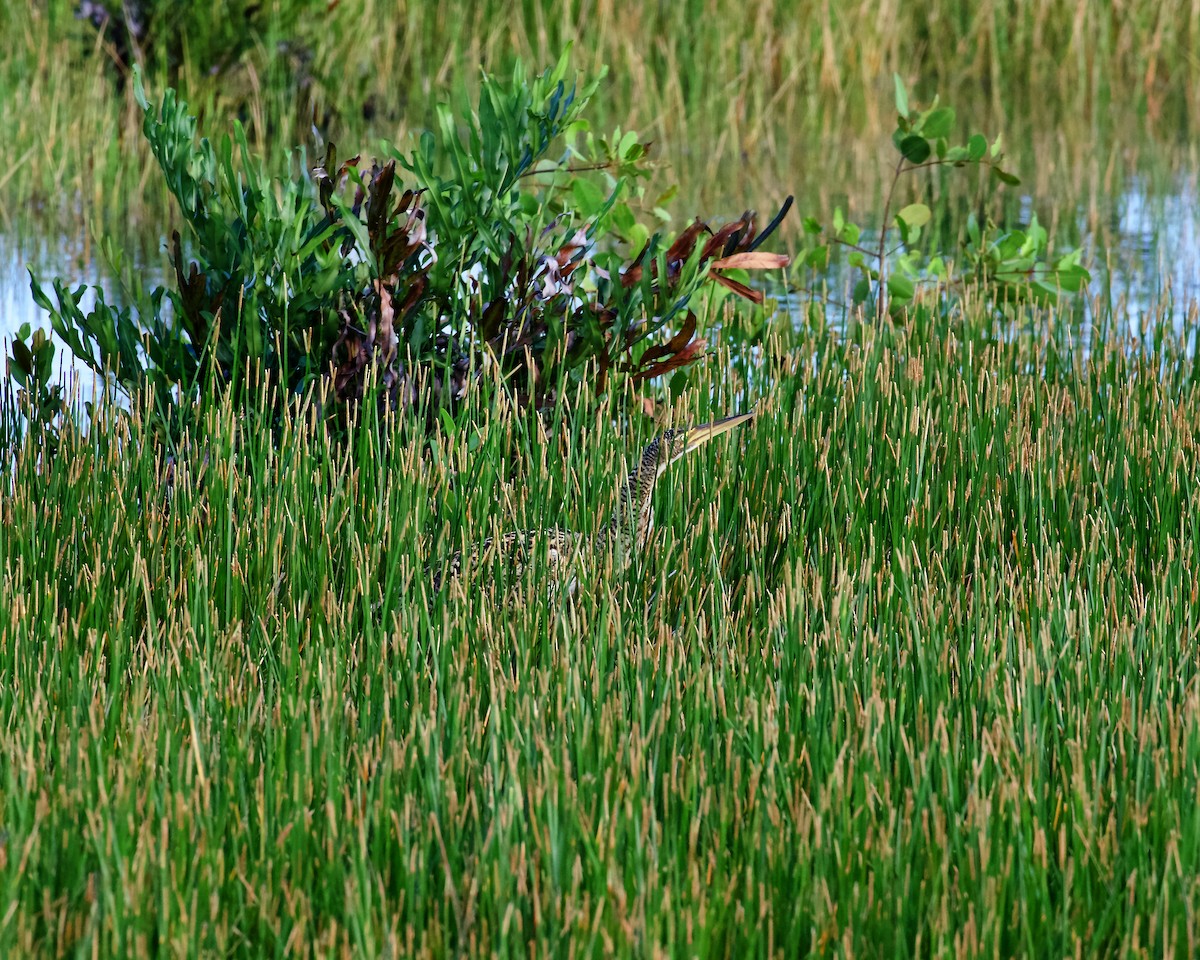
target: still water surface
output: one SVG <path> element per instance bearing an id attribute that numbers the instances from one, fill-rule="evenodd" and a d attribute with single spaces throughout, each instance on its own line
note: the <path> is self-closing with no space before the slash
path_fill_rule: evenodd
<path id="1" fill-rule="evenodd" d="M 1178 327 L 1200 298 L 1200 213 L 1194 175 L 1176 177 L 1167 190 L 1155 191 L 1145 182 L 1133 177 L 1104 213 L 1102 230 L 1086 230 L 1082 211 L 1078 212 L 1076 235 L 1082 238 L 1087 264 L 1093 276 L 1090 293 L 1115 306 L 1120 322 L 1136 340 L 1154 317 L 1166 315 Z M 51 278 L 59 276 L 72 288 L 82 284 L 102 286 L 110 303 L 123 303 L 119 285 L 106 266 L 95 257 L 96 247 L 67 236 L 33 239 L 0 234 L 0 340 L 7 357 L 7 339 L 24 324 L 49 329 L 48 318 L 32 299 L 28 272 L 31 268 L 48 290 Z M 164 243 L 140 241 L 144 286 L 148 290 L 163 282 L 167 268 Z M 846 300 L 847 277 L 835 269 L 826 280 L 832 295 Z M 1054 199 L 1027 197 L 1022 201 L 1023 220 L 1035 209 L 1046 209 Z M 90 291 L 80 305 L 86 310 L 95 302 Z M 67 367 L 78 369 L 69 357 L 63 360 Z M 1087 332 L 1079 332 L 1086 344 Z"/>

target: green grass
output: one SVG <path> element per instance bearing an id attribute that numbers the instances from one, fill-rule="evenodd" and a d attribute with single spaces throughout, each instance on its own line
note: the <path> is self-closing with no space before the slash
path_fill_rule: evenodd
<path id="1" fill-rule="evenodd" d="M 1074 346 L 1070 311 L 1019 315 L 1002 338 L 972 292 L 952 322 L 915 312 L 902 327 L 794 330 L 783 320 L 753 352 L 737 322 L 664 422 L 695 422 L 757 406 L 757 419 L 670 469 L 657 489 L 654 549 L 625 575 L 598 567 L 573 606 L 552 603 L 537 563 L 517 585 L 481 578 L 432 593 L 424 568 L 505 529 L 556 524 L 590 533 L 609 515 L 626 464 L 660 426 L 627 414 L 631 401 L 565 391 L 544 425 L 532 425 L 482 389 L 439 436 L 362 428 L 342 447 L 315 427 L 311 397 L 274 437 L 251 432 L 225 400 L 207 400 L 179 463 L 170 468 L 142 416 L 101 404 L 91 431 L 67 430 L 56 452 L 19 433 L 8 385 L 0 387 L 0 956 L 400 956 L 1163 956 L 1196 953 L 1200 863 L 1200 650 L 1197 315 L 1134 345 L 1116 315 L 1095 333 L 1090 357 Z M 800 196 L 799 213 L 879 209 L 894 68 L 924 97 L 940 89 L 979 127 L 1003 132 L 1051 233 L 1077 243 L 1080 213 L 1101 253 L 1113 201 L 1131 170 L 1168 180 L 1192 158 L 1176 142 L 1196 119 L 1195 10 L 1181 2 L 1101 5 L 933 1 L 892 11 L 818 3 L 671 3 L 621 15 L 609 1 L 507 5 L 492 4 L 276 3 L 245 53 L 215 77 L 203 59 L 227 34 L 194 35 L 176 81 L 216 137 L 240 116 L 255 148 L 282 165 L 285 149 L 304 142 L 314 107 L 342 156 L 423 128 L 436 101 L 474 88 L 477 65 L 550 64 L 573 38 L 579 68 L 611 64 L 594 126 L 630 125 L 655 139 L 684 189 L 675 222 Z M 170 231 L 131 96 L 114 96 L 108 56 L 62 0 L 0 8 L 0 232 L 86 220 L 106 231 Z M 970 177 L 942 202 L 994 210 L 1017 196 L 985 200 Z M 151 61 L 148 85 L 164 88 L 165 63 Z"/>
<path id="2" fill-rule="evenodd" d="M 0 469 L 0 952 L 13 955 L 720 956 L 1166 956 L 1194 951 L 1200 865 L 1200 686 L 1197 681 L 1200 544 L 1197 368 L 1183 348 L 1195 326 L 1135 350 L 1113 329 L 1087 360 L 1027 317 L 1023 334 L 998 342 L 981 316 L 948 324 L 914 316 L 907 329 L 774 335 L 755 361 L 716 356 L 673 421 L 693 421 L 758 403 L 757 420 L 670 469 L 656 494 L 657 537 L 643 564 L 615 579 L 600 569 L 572 608 L 549 606 L 536 565 L 507 605 L 502 586 L 476 580 L 434 596 L 424 584 L 423 565 L 500 529 L 556 523 L 593 530 L 613 504 L 615 482 L 653 427 L 614 428 L 620 405 L 569 395 L 543 431 L 496 405 L 451 435 L 427 441 L 399 431 L 382 448 L 368 429 L 338 450 L 297 410 L 276 440 L 244 432 L 228 407 L 213 400 L 178 470 L 169 512 L 159 498 L 165 468 L 136 418 L 107 413 L 87 437 L 71 432 L 53 458 L 28 441 Z"/>
<path id="3" fill-rule="evenodd" d="M 1184 0 L 1127 3 L 1117 11 L 1085 2 L 932 0 L 884 12 L 871 5 L 837 5 L 824 0 L 757 3 L 751 16 L 733 0 L 652 4 L 631 13 L 608 0 L 507 3 L 483 0 L 397 5 L 376 0 L 343 0 L 336 4 L 271 0 L 250 29 L 237 29 L 246 0 L 221 0 L 188 20 L 176 5 L 155 1 L 145 5 L 170 11 L 146 64 L 152 90 L 172 84 L 201 112 L 205 129 L 222 133 L 236 116 L 246 122 L 254 150 L 282 164 L 283 150 L 310 142 L 312 117 L 345 154 L 374 152 L 379 136 L 399 143 L 430 125 L 434 103 L 477 89 L 479 66 L 505 73 L 515 56 L 532 65 L 553 64 L 568 41 L 576 44 L 576 66 L 593 74 L 605 63 L 612 69 L 592 116 L 602 132 L 618 124 L 644 133 L 675 172 L 663 174 L 664 186 L 682 182 L 686 209 L 678 215 L 736 215 L 747 204 L 765 208 L 789 193 L 824 210 L 844 192 L 858 207 L 877 208 L 879 150 L 892 130 L 890 73 L 898 70 L 923 101 L 940 91 L 982 126 L 1007 133 L 1010 145 L 1029 138 L 1024 174 L 1044 194 L 1091 185 L 1091 194 L 1112 189 L 1112 167 L 1136 169 L 1147 154 L 1184 149 L 1200 105 L 1194 50 L 1200 12 Z M 12 39 L 0 59 L 0 229 L 13 230 L 33 210 L 45 210 L 71 226 L 95 218 L 108 232 L 157 221 L 166 197 L 144 174 L 150 166 L 129 89 L 117 96 L 112 48 L 73 16 L 74 0 L 49 0 L 44 4 L 10 4 L 0 11 L 0 34 Z M 246 42 L 226 63 L 231 35 Z M 183 62 L 168 66 L 172 48 L 187 50 Z"/>

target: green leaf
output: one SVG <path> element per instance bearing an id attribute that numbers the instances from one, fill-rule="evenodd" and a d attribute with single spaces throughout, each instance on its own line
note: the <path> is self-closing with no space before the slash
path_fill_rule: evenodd
<path id="1" fill-rule="evenodd" d="M 967 226 L 967 231 L 969 240 L 972 245 L 977 247 L 981 241 L 981 232 L 977 218 L 974 212 L 968 213 Z"/>
<path id="2" fill-rule="evenodd" d="M 842 228 L 838 233 L 838 239 L 850 245 L 857 245 L 861 236 L 861 229 L 856 223 L 848 222 L 843 224 Z"/>
<path id="3" fill-rule="evenodd" d="M 625 238 L 632 249 L 639 250 L 646 245 L 650 238 L 650 234 L 649 230 L 644 224 L 636 223 Z"/>
<path id="4" fill-rule="evenodd" d="M 1039 224 L 1036 214 L 1031 217 L 1031 221 L 1027 232 L 1029 240 L 1033 245 L 1033 249 L 1039 251 L 1044 251 L 1048 238 L 1048 234 L 1045 228 Z"/>
<path id="5" fill-rule="evenodd" d="M 622 203 L 615 205 L 612 209 L 612 213 L 613 223 L 621 234 L 627 236 L 637 229 L 638 224 L 635 215 L 627 204 Z"/>
<path id="6" fill-rule="evenodd" d="M 1051 304 L 1057 302 L 1059 298 L 1059 289 L 1054 285 L 1045 281 L 1037 280 L 1032 283 L 1031 287 L 1036 296 L 1039 301 L 1046 304 Z"/>
<path id="7" fill-rule="evenodd" d="M 840 234 L 845 223 L 843 212 L 840 207 L 835 207 L 833 215 L 833 228 L 836 236 Z"/>
<path id="8" fill-rule="evenodd" d="M 809 267 L 816 269 L 823 269 L 828 266 L 829 258 L 829 249 L 828 245 L 823 245 L 810 250 L 805 255 L 805 264 Z"/>
<path id="9" fill-rule="evenodd" d="M 368 265 L 373 276 L 378 275 L 378 270 L 376 260 L 365 225 L 359 217 L 353 210 L 342 198 L 335 194 L 331 199 L 332 205 L 337 208 L 342 215 L 342 223 L 354 238 L 361 254 Z"/>
<path id="10" fill-rule="evenodd" d="M 971 136 L 968 141 L 967 148 L 968 159 L 973 162 L 977 162 L 983 158 L 987 151 L 987 143 L 986 139 L 983 135 L 976 133 Z"/>
<path id="11" fill-rule="evenodd" d="M 55 312 L 55 308 L 38 282 L 31 269 L 28 268 L 30 276 L 31 294 L 36 305 L 44 311 L 52 314 Z M 29 335 L 24 333 L 23 337 Z"/>
<path id="12" fill-rule="evenodd" d="M 925 162 L 931 154 L 931 148 L 929 142 L 923 137 L 915 134 L 911 134 L 903 139 L 899 146 L 901 154 L 913 164 L 920 164 Z"/>
<path id="13" fill-rule="evenodd" d="M 902 208 L 897 215 L 908 227 L 918 228 L 923 226 L 931 220 L 931 209 L 923 203 L 915 203 Z"/>
<path id="14" fill-rule="evenodd" d="M 1002 259 L 1010 259 L 1016 257 L 1026 241 L 1026 235 L 1023 231 L 1013 230 L 1001 236 L 994 244 L 994 248 Z"/>
<path id="15" fill-rule="evenodd" d="M 632 149 L 638 145 L 638 137 L 635 131 L 628 131 L 620 139 L 617 149 L 618 157 L 629 160 L 637 158 L 630 156 Z"/>
<path id="16" fill-rule="evenodd" d="M 1020 184 L 1020 180 L 1017 176 L 998 167 L 992 167 L 993 174 L 997 179 L 1006 184 L 1015 186 Z"/>
<path id="17" fill-rule="evenodd" d="M 602 190 L 594 182 L 579 177 L 572 183 L 572 191 L 577 208 L 585 218 L 590 218 L 596 215 L 605 204 L 606 199 Z"/>
<path id="18" fill-rule="evenodd" d="M 34 345 L 38 379 L 44 383 L 48 383 L 51 376 L 54 353 L 54 346 L 46 340 L 43 332 L 39 330 L 35 336 Z"/>
<path id="19" fill-rule="evenodd" d="M 852 301 L 856 304 L 861 304 L 865 302 L 870 295 L 871 285 L 870 280 L 865 277 L 858 279 L 852 291 Z"/>
<path id="20" fill-rule="evenodd" d="M 1035 268 L 1035 260 L 1030 257 L 1013 257 L 1002 261 L 999 265 L 996 272 L 1005 275 L 1010 278 L 1028 274 Z"/>
<path id="21" fill-rule="evenodd" d="M 956 117 L 954 109 L 947 107 L 943 107 L 934 110 L 926 117 L 922 129 L 924 136 L 929 139 L 935 139 L 949 136 L 953 131 Z"/>
<path id="22" fill-rule="evenodd" d="M 1090 282 L 1090 275 L 1086 269 L 1078 265 L 1073 266 L 1057 271 L 1056 275 L 1059 287 L 1065 292 L 1078 293 L 1086 283 Z"/>
<path id="23" fill-rule="evenodd" d="M 912 279 L 902 275 L 893 273 L 887 279 L 887 287 L 893 298 L 902 301 L 907 301 L 911 300 L 915 292 L 915 285 Z"/>
<path id="24" fill-rule="evenodd" d="M 573 42 L 568 42 L 565 46 L 563 51 L 555 65 L 552 71 L 548 72 L 547 77 L 551 84 L 556 84 L 566 76 L 573 47 Z"/>
<path id="25" fill-rule="evenodd" d="M 920 264 L 923 259 L 921 255 L 915 251 L 908 251 L 897 258 L 895 267 L 892 272 L 913 278 L 917 277 L 920 271 Z"/>
<path id="26" fill-rule="evenodd" d="M 821 225 L 814 217 L 806 217 L 802 222 L 803 230 L 807 233 L 817 235 L 821 233 L 822 229 Z"/>
<path id="27" fill-rule="evenodd" d="M 141 70 L 139 65 L 135 64 L 133 68 L 133 90 L 135 99 L 144 114 L 150 114 L 152 110 L 145 93 L 144 85 Z"/>
<path id="28" fill-rule="evenodd" d="M 998 135 L 991 146 L 990 151 L 991 157 L 994 159 L 999 157 L 1002 151 L 1002 135 Z"/>
<path id="29" fill-rule="evenodd" d="M 32 374 L 34 370 L 34 364 L 32 355 L 27 345 L 19 339 L 12 342 L 13 359 L 19 369 L 27 374 Z"/>
<path id="30" fill-rule="evenodd" d="M 907 91 L 903 82 L 898 73 L 894 73 L 895 104 L 898 114 L 903 118 L 907 119 L 909 115 L 909 107 Z"/>
<path id="31" fill-rule="evenodd" d="M 673 375 L 669 383 L 669 390 L 672 401 L 677 400 L 687 388 L 689 381 L 687 373 L 681 369 Z"/>

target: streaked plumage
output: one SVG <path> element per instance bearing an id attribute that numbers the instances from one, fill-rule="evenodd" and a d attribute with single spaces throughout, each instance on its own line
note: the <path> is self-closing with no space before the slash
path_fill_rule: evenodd
<path id="1" fill-rule="evenodd" d="M 534 552 L 545 548 L 554 580 L 566 583 L 568 594 L 573 591 L 589 560 L 611 550 L 617 570 L 625 570 L 634 555 L 644 552 L 653 524 L 651 504 L 655 483 L 669 465 L 710 440 L 751 419 L 754 414 L 744 414 L 694 427 L 668 430 L 646 446 L 638 462 L 623 484 L 614 515 L 594 537 L 560 529 L 512 531 L 499 538 L 490 538 L 468 551 L 468 568 L 489 569 L 495 559 L 493 551 L 497 550 L 512 576 L 519 578 Z M 463 573 L 464 559 L 461 552 L 455 552 L 445 571 L 445 579 L 453 579 Z M 432 580 L 435 590 L 441 586 L 444 577 L 438 573 Z"/>

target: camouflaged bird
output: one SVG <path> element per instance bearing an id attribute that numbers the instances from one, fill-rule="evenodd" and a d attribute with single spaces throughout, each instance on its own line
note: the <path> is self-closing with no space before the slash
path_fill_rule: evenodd
<path id="1" fill-rule="evenodd" d="M 501 561 L 515 579 L 519 578 L 537 551 L 545 549 L 552 578 L 565 586 L 568 594 L 573 593 L 591 558 L 612 551 L 617 571 L 626 569 L 634 555 L 644 551 L 653 527 L 651 500 L 655 484 L 668 466 L 709 441 L 751 419 L 752 412 L 697 426 L 667 430 L 648 445 L 623 485 L 614 515 L 596 535 L 590 536 L 558 528 L 514 531 L 497 538 L 489 538 L 466 552 L 465 565 L 468 571 L 490 568 L 498 552 Z M 460 550 L 452 556 L 444 572 L 433 575 L 433 588 L 438 590 L 443 583 L 463 575 L 464 555 Z"/>

